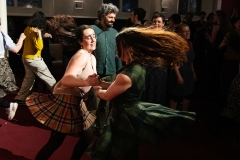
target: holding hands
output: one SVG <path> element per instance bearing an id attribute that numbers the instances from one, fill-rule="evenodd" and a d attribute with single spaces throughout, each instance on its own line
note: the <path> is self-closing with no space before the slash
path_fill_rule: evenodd
<path id="1" fill-rule="evenodd" d="M 89 85 L 89 86 L 93 86 L 93 89 L 97 91 L 102 90 L 107 90 L 108 88 L 112 83 L 113 82 L 108 82 L 102 81 L 100 80 L 100 76 L 96 74 L 92 74 L 91 76 L 90 74 L 86 80 Z"/>
<path id="2" fill-rule="evenodd" d="M 99 78 L 99 75 L 95 74 L 92 74 L 91 76 L 90 74 L 86 80 L 89 84 L 91 86 L 97 86 L 98 88 L 101 86 L 98 86 L 102 83 L 101 82 Z"/>

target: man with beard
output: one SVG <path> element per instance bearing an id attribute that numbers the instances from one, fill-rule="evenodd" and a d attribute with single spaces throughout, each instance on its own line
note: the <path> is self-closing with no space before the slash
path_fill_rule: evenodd
<path id="1" fill-rule="evenodd" d="M 116 73 L 116 71 L 122 67 L 122 65 L 121 60 L 117 57 L 115 37 L 116 36 L 118 32 L 113 28 L 113 23 L 115 22 L 116 14 L 118 13 L 119 9 L 114 5 L 110 3 L 108 4 L 102 4 L 102 6 L 98 9 L 97 14 L 99 22 L 96 24 L 91 26 L 94 30 L 97 37 L 97 43 L 95 53 L 97 64 L 97 73 L 101 79 L 102 80 L 106 82 L 111 82 L 115 79 Z M 105 124 L 105 121 L 107 113 L 107 101 L 100 99 L 99 101 L 98 108 L 96 112 L 97 117 L 96 124 L 97 133 L 101 133 Z M 90 102 L 89 106 L 93 106 L 98 102 L 90 100 Z M 89 97 L 90 99 L 92 95 L 90 93 Z"/>

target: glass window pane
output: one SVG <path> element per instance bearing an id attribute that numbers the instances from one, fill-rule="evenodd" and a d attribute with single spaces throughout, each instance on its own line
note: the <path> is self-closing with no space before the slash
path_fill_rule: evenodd
<path id="1" fill-rule="evenodd" d="M 119 6 L 120 2 L 119 1 L 121 0 L 103 0 L 103 3 L 111 3 L 117 7 L 118 7 L 119 10 Z"/>
<path id="2" fill-rule="evenodd" d="M 42 8 L 42 0 L 18 0 L 18 7 L 33 8 Z"/>
<path id="3" fill-rule="evenodd" d="M 14 6 L 14 0 L 7 0 L 7 6 Z"/>
<path id="4" fill-rule="evenodd" d="M 133 9 L 138 7 L 138 0 L 122 0 L 122 12 L 129 12 Z"/>

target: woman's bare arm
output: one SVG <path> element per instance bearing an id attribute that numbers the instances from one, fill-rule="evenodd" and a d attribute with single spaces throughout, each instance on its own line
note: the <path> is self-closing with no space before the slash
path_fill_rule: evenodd
<path id="1" fill-rule="evenodd" d="M 69 87 L 77 87 L 90 86 L 88 82 L 77 77 L 78 74 L 81 73 L 85 66 L 86 66 L 87 62 L 90 59 L 84 54 L 75 54 L 70 61 L 67 68 L 65 73 L 62 79 L 61 78 L 62 85 Z"/>
<path id="2" fill-rule="evenodd" d="M 26 37 L 24 33 L 21 33 L 21 34 L 17 43 L 15 46 L 16 47 L 14 47 L 10 50 L 14 53 L 18 53 L 18 51 L 22 48 L 23 42 Z"/>
<path id="3" fill-rule="evenodd" d="M 118 74 L 115 81 L 109 86 L 107 90 L 104 90 L 100 88 L 100 87 L 96 89 L 96 93 L 101 99 L 106 100 L 111 100 L 117 96 L 124 92 L 129 88 L 132 86 L 132 81 L 127 75 L 123 74 Z"/>

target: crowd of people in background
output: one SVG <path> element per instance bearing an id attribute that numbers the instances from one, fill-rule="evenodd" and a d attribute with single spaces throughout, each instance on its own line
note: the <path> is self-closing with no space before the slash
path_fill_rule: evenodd
<path id="1" fill-rule="evenodd" d="M 74 148 L 72 159 L 80 159 L 86 149 L 92 159 L 115 159 L 122 156 L 137 158 L 136 148 L 142 140 L 147 140 L 160 146 L 163 140 L 170 136 L 177 135 L 183 132 L 192 125 L 196 117 L 195 112 L 191 107 L 191 102 L 197 83 L 198 74 L 206 74 L 204 85 L 207 97 L 211 99 L 219 99 L 219 120 L 215 128 L 215 133 L 223 128 L 220 124 L 230 125 L 236 129 L 234 137 L 239 134 L 240 120 L 239 86 L 240 38 L 240 19 L 235 8 L 231 18 L 227 16 L 224 11 L 220 10 L 208 14 L 202 10 L 198 15 L 200 19 L 193 21 L 194 14 L 189 12 L 183 17 L 178 14 L 173 14 L 167 19 L 161 12 L 154 12 L 150 20 L 144 21 L 147 12 L 142 8 L 134 8 L 131 12 L 130 17 L 123 28 L 117 31 L 113 26 L 119 10 L 112 4 L 102 4 L 97 13 L 97 21 L 93 24 L 77 26 L 73 17 L 65 15 L 57 15 L 47 20 L 43 12 L 38 11 L 27 21 L 27 25 L 17 44 L 14 43 L 8 35 L 1 32 L 0 37 L 1 47 L 0 60 L 4 62 L 5 71 L 1 70 L 1 74 L 12 78 L 7 84 L 1 76 L 0 104 L 7 109 L 8 119 L 12 120 L 19 105 L 27 105 L 35 118 L 40 122 L 51 129 L 51 135 L 46 145 L 38 153 L 35 159 L 48 159 L 62 143 L 67 133 L 79 133 L 81 138 Z M 4 101 L 5 92 L 17 90 L 14 77 L 10 68 L 3 56 L 4 48 L 17 53 L 23 46 L 22 62 L 25 70 L 25 75 L 20 90 L 15 98 L 15 102 L 8 102 Z M 64 75 L 57 83 L 50 70 L 51 62 L 47 62 L 48 58 L 43 57 L 44 53 L 49 54 L 49 39 L 63 45 Z M 38 93 L 37 89 L 31 94 L 31 90 L 37 76 L 47 85 L 50 93 Z M 92 144 L 93 132 L 98 138 Z"/>

